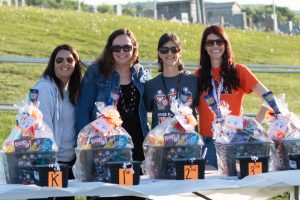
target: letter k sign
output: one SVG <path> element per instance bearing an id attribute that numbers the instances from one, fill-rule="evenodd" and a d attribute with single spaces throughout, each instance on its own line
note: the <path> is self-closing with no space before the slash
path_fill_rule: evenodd
<path id="1" fill-rule="evenodd" d="M 48 187 L 57 187 L 62 188 L 62 172 L 60 171 L 56 172 L 54 171 L 50 171 L 48 174 Z"/>

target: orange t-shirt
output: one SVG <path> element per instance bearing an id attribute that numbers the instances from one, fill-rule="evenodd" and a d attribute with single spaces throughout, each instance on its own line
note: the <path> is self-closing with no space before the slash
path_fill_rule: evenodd
<path id="1" fill-rule="evenodd" d="M 229 90 L 222 89 L 220 100 L 225 101 L 229 104 L 229 110 L 231 110 L 231 114 L 239 116 L 242 112 L 242 107 L 243 99 L 244 95 L 252 92 L 252 88 L 259 82 L 255 75 L 244 65 L 236 64 L 237 73 L 240 80 L 240 86 L 236 91 L 235 89 Z M 212 123 L 215 118 L 213 113 L 208 106 L 208 105 L 204 98 L 208 93 L 206 90 L 201 95 L 199 99 L 199 106 L 198 108 L 199 118 L 200 135 L 205 136 L 212 137 L 213 133 L 212 132 Z M 221 77 L 220 76 L 221 68 L 212 68 L 212 75 L 215 81 L 220 82 Z"/>

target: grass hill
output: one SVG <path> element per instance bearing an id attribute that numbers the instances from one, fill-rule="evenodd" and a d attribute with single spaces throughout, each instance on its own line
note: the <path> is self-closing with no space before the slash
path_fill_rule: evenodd
<path id="1" fill-rule="evenodd" d="M 124 27 L 131 29 L 135 33 L 140 45 L 140 60 L 153 61 L 157 58 L 156 50 L 157 42 L 160 36 L 166 32 L 176 32 L 181 38 L 183 46 L 183 60 L 186 62 L 198 62 L 199 58 L 199 53 L 200 41 L 204 26 L 196 24 L 185 24 L 141 18 L 109 15 L 105 14 L 60 10 L 50 10 L 30 7 L 20 8 L 0 6 L 0 56 L 27 57 L 49 57 L 54 47 L 65 42 L 76 47 L 82 59 L 93 59 L 99 55 L 109 35 L 113 30 Z M 236 57 L 236 61 L 240 63 L 265 64 L 300 65 L 300 53 L 299 37 L 295 36 L 283 35 L 246 30 L 242 30 L 226 28 L 231 40 L 233 49 Z M 33 85 L 45 67 L 45 64 L 30 64 L 0 63 L 0 102 L 19 102 L 28 93 L 28 89 Z M 295 74 L 274 74 L 258 73 L 257 76 L 264 84 L 276 94 L 283 93 L 287 93 L 287 100 L 290 110 L 300 114 L 300 101 L 298 96 L 299 75 Z M 0 134 L 6 135 L 9 129 L 13 126 L 15 118 L 15 113 L 0 112 Z M 256 113 L 262 101 L 253 94 L 245 98 L 244 109 L 246 113 Z"/>
<path id="2" fill-rule="evenodd" d="M 156 60 L 156 48 L 157 42 L 161 34 L 171 31 L 177 33 L 181 38 L 183 45 L 184 52 L 183 57 L 185 61 L 198 61 L 200 41 L 204 26 L 196 24 L 185 24 L 141 18 L 109 15 L 103 14 L 61 10 L 50 10 L 28 7 L 20 8 L 0 6 L 0 22 L 1 26 L 0 35 L 1 46 L 0 47 L 0 55 L 40 57 L 48 57 L 52 50 L 57 44 L 68 43 L 76 47 L 83 58 L 95 58 L 99 53 L 104 45 L 109 34 L 114 30 L 122 27 L 126 27 L 130 29 L 135 33 L 140 45 L 141 59 L 146 60 Z M 299 48 L 299 37 L 295 36 L 281 35 L 270 33 L 233 29 L 227 29 L 232 42 L 237 61 L 243 63 L 258 63 L 277 64 L 300 65 Z"/>

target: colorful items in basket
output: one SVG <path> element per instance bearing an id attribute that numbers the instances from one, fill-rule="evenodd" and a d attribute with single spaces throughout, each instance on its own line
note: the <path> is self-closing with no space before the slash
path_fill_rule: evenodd
<path id="1" fill-rule="evenodd" d="M 34 167 L 38 165 L 46 165 L 52 163 L 54 163 L 56 158 L 56 152 L 41 152 L 39 153 L 35 152 L 19 153 L 13 152 L 15 153 L 5 153 L 4 156 L 4 166 L 6 181 L 6 183 L 13 184 L 35 184 L 34 171 Z"/>
<path id="2" fill-rule="evenodd" d="M 276 151 L 276 160 L 275 164 L 276 170 L 286 170 L 290 169 L 289 156 L 300 153 L 300 117 L 297 115 L 289 111 L 287 103 L 285 101 L 285 94 L 281 94 L 278 99 L 276 99 L 277 104 L 281 114 L 276 114 L 268 107 L 270 111 L 268 113 L 272 113 L 266 122 L 269 126 L 268 133 L 272 139 L 274 143 Z M 266 105 L 262 105 L 266 107 Z"/>
<path id="3" fill-rule="evenodd" d="M 244 143 L 253 142 L 269 142 L 271 141 L 269 137 L 264 130 L 264 129 L 254 118 L 243 116 L 238 116 L 230 115 L 229 105 L 226 102 L 222 101 L 220 107 L 224 121 L 222 122 L 217 121 L 217 120 L 212 123 L 212 127 L 215 141 L 219 143 L 226 144 Z"/>
<path id="4" fill-rule="evenodd" d="M 24 106 L 20 106 L 16 119 L 16 124 L 11 131 L 8 137 L 4 142 L 2 146 L 3 161 L 6 183 L 13 184 L 17 183 L 26 184 L 30 184 L 34 183 L 34 171 L 33 167 L 36 165 L 50 164 L 55 162 L 56 158 L 57 146 L 54 139 L 53 132 L 43 120 L 43 116 L 41 112 L 38 108 L 39 104 L 38 99 L 38 90 L 34 89 L 30 89 L 29 98 L 28 102 Z"/>
<path id="5" fill-rule="evenodd" d="M 288 110 L 288 106 L 285 102 L 285 95 L 281 94 L 277 101 L 278 106 L 280 111 L 281 111 L 280 114 L 273 114 L 269 121 L 266 122 L 269 123 L 269 127 L 268 134 L 270 135 L 272 139 L 279 140 L 286 139 L 291 140 L 296 139 L 300 139 L 300 117 L 293 113 Z"/>
<path id="6" fill-rule="evenodd" d="M 76 179 L 82 181 L 102 181 L 106 182 L 109 181 L 108 170 L 108 162 L 117 161 L 128 161 L 132 160 L 132 154 L 131 150 L 133 146 L 132 138 L 122 126 L 121 128 L 122 121 L 120 115 L 115 106 L 107 106 L 101 102 L 96 102 L 96 105 L 99 111 L 97 119 L 84 127 L 79 133 L 77 141 L 76 156 L 77 156 L 74 173 Z"/>
<path id="7" fill-rule="evenodd" d="M 30 152 L 35 151 L 42 152 L 57 151 L 57 148 L 52 131 L 48 126 L 43 120 L 43 116 L 41 112 L 38 108 L 39 103 L 37 102 L 38 94 L 38 90 L 34 89 L 30 89 L 29 102 L 25 105 L 19 108 L 19 111 L 16 118 L 16 124 L 11 131 L 8 137 L 4 142 L 2 148 L 4 152 Z"/>
<path id="8" fill-rule="evenodd" d="M 83 128 L 78 135 L 77 146 L 78 149 L 82 149 L 105 148 L 133 148 L 133 145 L 131 137 L 123 127 L 121 127 L 122 121 L 120 118 L 120 115 L 115 106 L 106 106 L 100 102 L 96 102 L 97 107 L 101 113 L 98 114 L 98 118 Z"/>
<path id="9" fill-rule="evenodd" d="M 229 106 L 226 102 L 222 101 L 220 105 L 219 105 L 224 121 L 220 122 L 216 120 L 212 123 L 213 131 L 215 142 L 217 158 L 218 166 L 218 170 L 222 175 L 227 176 L 235 176 L 237 175 L 235 159 L 241 156 L 268 156 L 270 152 L 270 145 L 272 141 L 266 133 L 263 128 L 254 118 L 243 116 L 236 116 L 230 115 L 231 111 L 229 110 Z"/>
<path id="10" fill-rule="evenodd" d="M 183 104 L 178 105 L 178 101 L 173 101 L 171 105 L 171 109 L 175 116 L 166 120 L 157 126 L 152 130 L 148 134 L 143 143 L 144 147 L 144 151 L 146 159 L 145 166 L 146 173 L 152 178 L 165 179 L 176 179 L 176 170 L 175 166 L 174 159 L 185 158 L 187 159 L 192 158 L 196 158 L 200 159 L 201 157 L 203 142 L 202 137 L 195 131 L 195 127 L 197 122 L 192 114 L 191 109 L 187 105 Z"/>

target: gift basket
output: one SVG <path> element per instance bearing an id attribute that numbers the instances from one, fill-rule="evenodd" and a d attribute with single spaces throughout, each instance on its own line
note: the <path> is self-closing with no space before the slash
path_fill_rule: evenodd
<path id="1" fill-rule="evenodd" d="M 5 182 L 12 184 L 32 184 L 36 183 L 34 177 L 34 168 L 39 165 L 55 164 L 56 158 L 57 146 L 55 142 L 53 134 L 51 130 L 43 120 L 43 116 L 41 112 L 38 108 L 38 104 L 37 100 L 38 96 L 38 90 L 30 89 L 29 100 L 25 105 L 20 107 L 16 119 L 16 125 L 12 129 L 7 139 L 4 141 L 1 152 L 3 161 L 5 177 Z"/>
<path id="2" fill-rule="evenodd" d="M 229 105 L 225 101 L 221 101 L 219 106 L 212 95 L 209 95 L 204 98 L 208 104 L 210 108 L 216 116 L 216 120 L 212 123 L 213 137 L 215 141 L 216 153 L 217 154 L 218 170 L 222 175 L 227 176 L 237 176 L 237 166 L 238 160 L 245 160 L 245 158 L 250 158 L 254 156 L 258 158 L 258 160 L 263 159 L 268 159 L 270 152 L 270 148 L 272 141 L 268 136 L 261 125 L 253 118 L 244 116 L 238 116 L 230 115 Z M 252 162 L 251 159 L 248 159 L 249 162 Z M 244 170 L 239 168 L 238 168 L 240 170 Z"/>
<path id="3" fill-rule="evenodd" d="M 285 95 L 281 94 L 277 101 L 278 108 L 281 111 L 277 113 L 270 110 L 267 115 L 266 120 L 269 125 L 268 133 L 274 142 L 277 155 L 276 170 L 287 170 L 291 168 L 300 168 L 298 165 L 294 166 L 293 159 L 297 164 L 297 159 L 300 159 L 300 117 L 293 113 L 288 110 L 288 106 L 285 102 Z"/>
<path id="4" fill-rule="evenodd" d="M 144 148 L 145 160 L 145 169 L 150 178 L 161 179 L 176 179 L 176 168 L 174 160 L 177 159 L 189 159 L 193 158 L 198 159 L 202 159 L 202 152 L 203 142 L 202 138 L 195 130 L 195 126 L 197 125 L 197 121 L 192 114 L 192 110 L 188 106 L 182 105 L 178 105 L 178 101 L 174 101 L 171 105 L 171 110 L 175 115 L 174 117 L 166 120 L 157 126 L 149 132 L 143 144 Z"/>
<path id="5" fill-rule="evenodd" d="M 131 150 L 133 147 L 133 143 L 131 137 L 124 128 L 121 127 L 122 121 L 120 115 L 115 106 L 105 106 L 105 104 L 101 102 L 96 102 L 96 105 L 99 111 L 97 119 L 84 127 L 80 132 L 77 139 L 76 156 L 77 158 L 74 167 L 74 174 L 76 179 L 82 181 L 97 181 L 108 182 L 110 179 L 108 172 L 108 162 L 117 161 L 132 161 L 132 154 Z"/>

